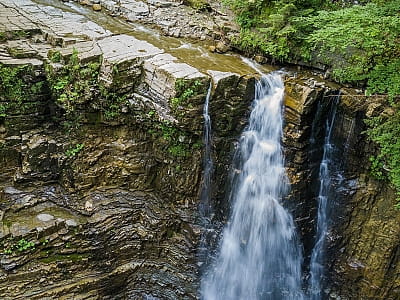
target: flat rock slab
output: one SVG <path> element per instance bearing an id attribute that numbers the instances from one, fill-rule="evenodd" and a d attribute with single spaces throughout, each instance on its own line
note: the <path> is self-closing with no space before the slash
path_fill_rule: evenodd
<path id="1" fill-rule="evenodd" d="M 29 32 L 34 30 L 43 32 L 47 40 L 54 45 L 65 45 L 85 40 L 95 39 L 111 35 L 111 32 L 105 29 L 101 26 L 89 20 L 84 16 L 64 11 L 54 7 L 42 5 L 29 0 L 20 0 L 16 1 L 8 0 L 3 0 L 0 4 L 0 32 L 13 32 L 20 31 Z"/>
<path id="2" fill-rule="evenodd" d="M 37 215 L 37 219 L 42 222 L 48 222 L 54 220 L 54 216 L 53 216 L 49 214 L 44 213 L 42 214 Z"/>
<path id="3" fill-rule="evenodd" d="M 185 63 L 181 63 L 176 60 L 178 59 L 169 54 L 161 54 L 145 61 L 144 65 L 145 75 L 144 82 L 149 86 L 149 94 L 156 98 L 165 102 L 176 95 L 175 83 L 179 79 L 189 79 L 204 78 L 208 77 L 197 70 L 197 69 Z"/>
<path id="4" fill-rule="evenodd" d="M 139 58 L 148 58 L 155 55 L 163 53 L 164 51 L 145 41 L 139 40 L 131 36 L 125 35 L 117 35 L 115 36 L 107 37 L 98 41 L 98 44 L 103 54 L 104 59 L 112 63 L 119 63 L 123 61 L 132 60 Z"/>
<path id="5" fill-rule="evenodd" d="M 16 10 L 14 8 L 5 6 L 3 0 L 0 4 L 0 32 L 19 32 L 17 31 L 24 32 L 29 32 L 37 30 L 39 26 L 32 21 L 26 17 L 22 15 Z"/>

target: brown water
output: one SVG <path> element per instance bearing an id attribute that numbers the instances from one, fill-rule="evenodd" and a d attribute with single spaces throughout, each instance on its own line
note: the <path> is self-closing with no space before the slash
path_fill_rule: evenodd
<path id="1" fill-rule="evenodd" d="M 125 34 L 130 35 L 138 39 L 146 41 L 174 56 L 180 60 L 196 68 L 205 74 L 207 70 L 213 70 L 225 72 L 233 72 L 242 75 L 258 73 L 243 61 L 239 55 L 231 53 L 225 54 L 211 53 L 208 49 L 212 42 L 195 42 L 184 39 L 164 36 L 155 29 L 150 28 L 140 24 L 128 22 L 118 17 L 113 17 L 103 12 L 94 12 L 91 8 L 79 5 L 73 2 L 63 3 L 62 1 L 40 0 L 35 0 L 35 2 L 42 5 L 51 6 L 71 13 L 78 14 L 110 31 L 115 34 Z M 272 66 L 266 65 L 261 67 L 263 72 L 268 73 L 276 68 Z"/>

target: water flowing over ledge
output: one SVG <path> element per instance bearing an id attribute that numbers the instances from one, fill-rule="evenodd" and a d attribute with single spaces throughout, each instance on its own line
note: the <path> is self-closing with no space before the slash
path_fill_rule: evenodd
<path id="1" fill-rule="evenodd" d="M 319 300 L 323 299 L 323 280 L 324 276 L 325 246 L 325 241 L 328 235 L 329 213 L 330 201 L 332 201 L 333 186 L 331 170 L 333 162 L 333 158 L 334 146 L 332 142 L 332 133 L 334 128 L 337 106 L 340 95 L 333 101 L 329 115 L 326 120 L 326 124 L 323 151 L 323 156 L 320 164 L 319 173 L 318 211 L 317 216 L 317 227 L 315 244 L 311 254 L 309 292 L 311 300 Z"/>
<path id="2" fill-rule="evenodd" d="M 236 167 L 234 180 L 231 189 L 230 201 L 233 205 L 230 219 L 222 235 L 219 253 L 210 269 L 204 276 L 201 287 L 202 299 L 208 300 L 227 299 L 305 299 L 301 287 L 301 269 L 302 255 L 298 243 L 294 223 L 292 217 L 282 205 L 282 200 L 288 189 L 281 144 L 283 118 L 282 117 L 282 102 L 284 94 L 283 82 L 278 72 L 262 77 L 256 86 L 256 94 L 247 130 L 242 135 L 239 148 L 233 162 Z"/>

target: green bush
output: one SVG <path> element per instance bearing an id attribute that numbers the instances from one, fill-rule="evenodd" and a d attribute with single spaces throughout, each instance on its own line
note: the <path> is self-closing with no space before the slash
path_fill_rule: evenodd
<path id="1" fill-rule="evenodd" d="M 369 126 L 367 133 L 369 139 L 376 143 L 379 147 L 377 155 L 371 158 L 371 170 L 373 175 L 378 179 L 389 179 L 390 182 L 396 190 L 398 202 L 397 207 L 400 208 L 400 107 L 400 103 L 393 106 L 393 114 L 385 116 L 378 116 L 365 121 Z"/>
<path id="2" fill-rule="evenodd" d="M 345 7 L 334 6 L 331 1 L 316 0 L 312 1 L 291 0 L 263 1 L 250 1 L 226 0 L 225 3 L 231 7 L 237 14 L 237 20 L 241 28 L 241 36 L 235 43 L 244 50 L 252 52 L 259 52 L 280 61 L 294 61 L 299 60 L 322 63 L 332 67 L 334 79 L 340 82 L 358 83 L 362 85 L 367 84 L 369 93 L 387 93 L 398 96 L 400 88 L 399 70 L 400 42 L 400 19 L 398 13 L 400 5 L 400 0 L 384 1 L 374 1 L 365 5 L 349 5 Z"/>
<path id="3" fill-rule="evenodd" d="M 93 62 L 85 64 L 81 64 L 78 55 L 78 51 L 74 49 L 66 64 L 59 70 L 54 70 L 51 64 L 46 65 L 46 69 L 50 88 L 57 103 L 66 110 L 67 114 L 71 114 L 75 109 L 76 105 L 83 103 L 93 97 L 93 92 L 98 90 L 98 77 L 100 66 L 100 62 Z M 55 52 L 51 55 L 50 60 L 60 61 L 61 59 L 59 52 Z"/>
<path id="4" fill-rule="evenodd" d="M 77 144 L 73 147 L 69 148 L 65 153 L 66 156 L 69 157 L 73 157 L 77 155 L 75 154 L 77 154 L 84 148 L 84 144 L 79 144 L 79 143 Z"/>
<path id="5" fill-rule="evenodd" d="M 174 97 L 170 99 L 171 107 L 175 110 L 180 106 L 187 103 L 190 98 L 200 93 L 204 88 L 202 83 L 198 80 L 196 80 L 193 82 L 186 80 L 182 79 L 178 79 L 175 84 L 176 93 L 176 97 Z"/>

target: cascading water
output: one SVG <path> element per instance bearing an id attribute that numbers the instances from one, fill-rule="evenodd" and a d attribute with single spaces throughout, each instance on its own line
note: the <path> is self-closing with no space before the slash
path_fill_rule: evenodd
<path id="1" fill-rule="evenodd" d="M 239 299 L 300 300 L 305 298 L 301 289 L 301 269 L 302 255 L 297 239 L 294 223 L 292 217 L 281 204 L 282 199 L 286 194 L 288 186 L 281 146 L 282 128 L 282 102 L 284 94 L 284 86 L 280 74 L 275 73 L 262 77 L 256 86 L 256 95 L 247 130 L 242 135 L 238 152 L 234 162 L 239 165 L 232 188 L 230 200 L 233 206 L 229 222 L 223 232 L 218 255 L 208 271 L 204 274 L 201 285 L 201 297 L 205 300 Z"/>
<path id="2" fill-rule="evenodd" d="M 310 273 L 309 292 L 311 300 L 318 300 L 322 299 L 322 281 L 324 274 L 324 265 L 325 251 L 324 246 L 328 231 L 329 218 L 328 213 L 329 199 L 332 192 L 332 183 L 331 179 L 332 175 L 330 169 L 332 164 L 334 149 L 331 139 L 335 121 L 337 102 L 339 98 L 337 98 L 332 105 L 330 113 L 326 121 L 325 134 L 322 160 L 320 164 L 319 174 L 320 188 L 319 186 L 318 203 L 317 228 L 316 241 L 311 255 L 310 268 Z"/>
<path id="3" fill-rule="evenodd" d="M 211 214 L 211 205 L 210 201 L 211 195 L 211 180 L 213 169 L 213 162 L 211 154 L 211 119 L 209 113 L 209 103 L 211 96 L 212 84 L 210 83 L 207 94 L 203 110 L 204 126 L 204 142 L 205 148 L 204 161 L 203 165 L 204 169 L 203 183 L 200 202 L 200 213 L 203 218 L 208 218 Z"/>
<path id="4" fill-rule="evenodd" d="M 211 199 L 211 180 L 214 168 L 211 152 L 211 119 L 209 113 L 209 102 L 211 97 L 212 83 L 210 83 L 203 110 L 204 126 L 204 146 L 205 148 L 203 162 L 204 173 L 203 178 L 203 182 L 200 199 L 200 205 L 199 209 L 200 215 L 200 219 L 203 230 L 199 244 L 198 259 L 200 264 L 207 262 L 209 257 L 208 255 L 209 245 L 214 234 L 214 231 L 211 225 L 212 212 Z"/>

